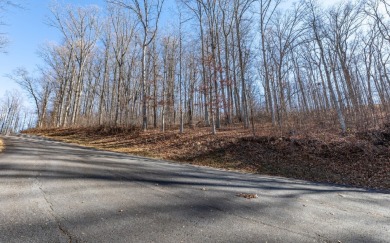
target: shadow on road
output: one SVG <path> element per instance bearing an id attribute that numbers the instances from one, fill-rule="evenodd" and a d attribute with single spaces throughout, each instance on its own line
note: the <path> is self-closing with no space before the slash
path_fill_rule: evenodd
<path id="1" fill-rule="evenodd" d="M 51 141 L 38 141 L 24 138 L 4 138 L 7 145 L 4 154 L 0 155 L 0 181 L 7 190 L 2 190 L 0 206 L 6 207 L 19 200 L 38 200 L 43 195 L 56 215 L 55 220 L 58 227 L 66 229 L 65 235 L 74 240 L 102 241 L 142 241 L 145 234 L 149 232 L 148 241 L 160 241 L 171 242 L 180 239 L 203 239 L 198 241 L 210 241 L 229 242 L 239 240 L 243 242 L 258 242 L 258 237 L 263 236 L 265 240 L 284 241 L 286 236 L 298 241 L 311 239 L 315 241 L 340 240 L 348 242 L 380 242 L 387 232 L 390 219 L 388 206 L 390 201 L 388 193 L 375 193 L 367 190 L 318 184 L 302 181 L 224 171 L 188 165 L 182 165 L 161 161 L 114 153 L 81 148 Z M 23 239 L 11 232 L 22 232 L 28 225 L 45 230 L 45 224 L 32 218 L 31 221 L 4 224 L 0 219 L 0 241 L 7 240 L 7 235 L 13 234 L 16 240 Z M 16 198 L 13 186 L 24 180 L 26 185 L 22 190 L 35 185 L 40 194 L 20 191 Z M 241 192 L 257 194 L 259 198 L 252 200 L 236 197 Z M 360 222 L 363 216 L 365 221 L 352 227 L 350 222 Z M 379 225 L 374 234 L 366 233 Z M 272 230 L 280 233 L 272 234 Z"/>

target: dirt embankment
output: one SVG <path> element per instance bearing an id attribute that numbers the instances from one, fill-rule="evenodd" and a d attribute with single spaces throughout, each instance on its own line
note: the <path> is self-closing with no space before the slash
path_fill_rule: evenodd
<path id="1" fill-rule="evenodd" d="M 380 130 L 351 134 L 343 137 L 338 134 L 319 132 L 312 134 L 295 134 L 287 137 L 274 136 L 270 133 L 264 133 L 254 136 L 249 131 L 236 127 L 219 130 L 217 135 L 211 135 L 208 128 L 186 129 L 185 134 L 179 134 L 177 130 L 170 130 L 163 133 L 157 130 L 143 132 L 135 128 L 110 128 L 104 127 L 33 130 L 25 131 L 29 133 L 49 137 L 59 140 L 110 151 L 114 151 L 195 164 L 250 172 L 323 182 L 377 189 L 390 189 L 390 125 Z M 257 131 L 263 131 L 259 127 Z"/>

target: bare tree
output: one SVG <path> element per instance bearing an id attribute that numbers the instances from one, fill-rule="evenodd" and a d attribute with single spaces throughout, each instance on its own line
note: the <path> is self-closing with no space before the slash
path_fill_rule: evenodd
<path id="1" fill-rule="evenodd" d="M 331 80 L 331 75 L 330 70 L 328 66 L 328 61 L 325 56 L 326 55 L 326 51 L 322 40 L 324 35 L 324 29 L 321 29 L 321 26 L 325 26 L 324 25 L 320 16 L 318 16 L 317 10 L 315 4 L 310 0 L 307 5 L 310 12 L 309 23 L 312 29 L 314 37 L 319 49 L 319 53 L 324 71 L 325 71 L 327 83 L 330 95 L 336 110 L 339 121 L 340 127 L 343 133 L 345 133 L 347 128 L 346 127 L 345 119 L 340 104 L 340 99 L 337 99 L 335 94 Z"/>
<path id="2" fill-rule="evenodd" d="M 113 33 L 112 44 L 113 52 L 115 60 L 115 65 L 118 71 L 116 83 L 117 90 L 116 91 L 116 100 L 117 104 L 115 110 L 115 117 L 114 121 L 117 126 L 119 122 L 119 118 L 120 108 L 125 106 L 124 101 L 123 95 L 123 91 L 125 86 L 123 83 L 125 80 L 125 65 L 127 61 L 127 57 L 131 42 L 133 40 L 134 34 L 135 25 L 130 17 L 126 16 L 122 9 L 112 7 L 110 11 L 110 19 L 112 27 Z"/>
<path id="3" fill-rule="evenodd" d="M 276 112 L 279 126 L 281 126 L 285 117 L 287 121 L 288 111 L 287 104 L 289 100 L 291 104 L 291 95 L 289 95 L 291 87 L 287 81 L 290 70 L 291 53 L 296 52 L 295 48 L 299 47 L 305 34 L 307 27 L 303 25 L 302 19 L 305 14 L 303 5 L 294 5 L 290 11 L 286 11 L 283 15 L 278 13 L 272 21 L 273 25 L 269 32 L 270 38 L 268 38 L 268 46 L 271 59 L 268 61 L 268 65 L 273 65 L 275 71 L 274 78 L 276 83 L 273 85 L 276 87 L 278 98 L 276 104 L 277 109 L 273 112 Z"/>
<path id="4" fill-rule="evenodd" d="M 247 90 L 246 86 L 245 73 L 244 54 L 242 36 L 242 25 L 243 19 L 248 10 L 252 5 L 254 1 L 250 0 L 242 1 L 237 0 L 234 1 L 235 5 L 234 10 L 235 31 L 236 35 L 238 51 L 239 63 L 240 70 L 241 90 L 241 95 L 242 115 L 242 119 L 245 128 L 249 128 L 249 119 Z"/>
<path id="5" fill-rule="evenodd" d="M 72 50 L 74 61 L 74 68 L 71 79 L 72 83 L 71 91 L 72 95 L 72 107 L 71 124 L 75 124 L 80 113 L 81 99 L 83 92 L 85 69 L 94 49 L 100 30 L 98 20 L 98 9 L 94 7 L 78 8 L 74 9 L 71 5 L 64 9 L 58 6 L 54 6 L 51 11 L 52 11 L 53 17 L 50 21 L 51 25 L 59 30 L 63 36 L 68 49 Z"/>
<path id="6" fill-rule="evenodd" d="M 269 0 L 259 0 L 260 12 L 259 10 L 260 33 L 262 60 L 263 75 L 265 86 L 265 92 L 267 107 L 271 114 L 272 119 L 272 123 L 275 124 L 276 119 L 275 118 L 275 114 L 274 110 L 273 101 L 270 82 L 271 76 L 269 69 L 267 53 L 266 48 L 266 38 L 268 26 L 270 25 L 271 20 L 277 9 L 282 0 L 275 0 L 277 1 Z"/>
<path id="7" fill-rule="evenodd" d="M 205 40 L 204 26 L 203 26 L 205 18 L 204 17 L 205 13 L 204 12 L 204 4 L 199 0 L 196 1 L 182 0 L 183 4 L 185 4 L 188 9 L 190 9 L 193 14 L 195 14 L 196 18 L 197 19 L 200 31 L 201 55 L 202 82 L 201 88 L 203 96 L 204 114 L 204 120 L 206 125 L 209 126 L 210 124 L 209 114 L 209 110 L 208 105 L 209 101 L 207 93 L 208 89 L 206 73 L 206 67 L 205 63 L 206 57 L 206 50 L 205 43 L 204 38 Z"/>
<path id="8" fill-rule="evenodd" d="M 38 119 L 37 124 L 38 127 L 42 127 L 46 117 L 46 113 L 50 94 L 52 89 L 51 88 L 51 84 L 48 80 L 42 79 L 37 79 L 32 77 L 28 72 L 28 71 L 22 68 L 16 70 L 14 75 L 9 77 L 21 86 L 21 88 L 25 90 L 28 94 L 34 101 Z"/>
<path id="9" fill-rule="evenodd" d="M 375 22 L 374 22 L 383 38 L 389 42 L 390 42 L 390 10 L 390 4 L 388 1 L 384 0 L 371 0 L 366 2 L 366 14 L 367 14 L 375 20 Z"/>
<path id="10" fill-rule="evenodd" d="M 141 25 L 142 34 L 140 38 L 141 38 L 142 51 L 142 63 L 141 61 L 142 69 L 141 79 L 142 89 L 142 117 L 143 115 L 142 129 L 146 132 L 148 124 L 147 107 L 146 86 L 146 63 L 147 49 L 150 44 L 154 39 L 157 33 L 158 28 L 158 24 L 160 17 L 164 0 L 149 1 L 147 0 L 131 0 L 127 1 L 121 0 L 108 0 L 109 3 L 115 4 L 130 10 L 136 15 Z"/>

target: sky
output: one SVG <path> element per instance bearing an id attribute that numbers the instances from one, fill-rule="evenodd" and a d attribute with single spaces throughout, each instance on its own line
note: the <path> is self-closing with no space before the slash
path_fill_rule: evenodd
<path id="1" fill-rule="evenodd" d="M 36 72 L 37 66 L 43 62 L 38 55 L 39 47 L 48 42 L 59 42 L 62 38 L 57 30 L 47 25 L 47 20 L 50 15 L 49 6 L 55 1 L 51 0 L 35 0 L 29 1 L 25 0 L 22 9 L 11 9 L 3 15 L 2 20 L 7 24 L 0 27 L 0 32 L 6 33 L 10 41 L 5 50 L 8 53 L 4 54 L 0 53 L 0 97 L 3 97 L 6 90 L 11 91 L 15 89 L 19 89 L 18 85 L 5 76 L 10 74 L 19 67 L 23 67 L 32 73 Z M 104 0 L 70 0 L 66 1 L 56 1 L 61 4 L 88 5 L 92 4 L 100 6 L 104 6 Z"/>
<path id="2" fill-rule="evenodd" d="M 5 91 L 20 90 L 17 84 L 6 76 L 11 74 L 17 68 L 22 67 L 26 69 L 31 73 L 37 72 L 37 66 L 43 62 L 38 55 L 39 47 L 48 42 L 60 42 L 61 38 L 59 31 L 47 25 L 47 20 L 50 15 L 49 6 L 55 1 L 51 0 L 24 0 L 25 4 L 23 9 L 12 9 L 2 15 L 6 26 L 0 26 L 0 32 L 8 35 L 10 42 L 6 48 L 7 54 L 0 53 L 0 98 L 3 98 Z M 103 0 L 56 0 L 61 4 L 71 4 L 80 6 L 91 5 L 97 5 L 103 8 L 105 4 Z M 328 0 L 325 2 L 329 5 L 340 0 Z"/>

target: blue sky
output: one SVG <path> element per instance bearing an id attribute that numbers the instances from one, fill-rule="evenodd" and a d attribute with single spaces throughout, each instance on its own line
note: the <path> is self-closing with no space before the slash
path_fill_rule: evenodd
<path id="1" fill-rule="evenodd" d="M 7 74 L 11 74 L 17 67 L 25 67 L 28 71 L 32 72 L 36 71 L 37 65 L 41 63 L 41 61 L 37 53 L 40 46 L 47 42 L 60 41 L 60 35 L 58 31 L 44 23 L 50 15 L 49 6 L 54 2 L 51 0 L 36 0 L 32 1 L 25 1 L 24 9 L 10 9 L 7 13 L 3 14 L 3 20 L 8 25 L 4 26 L 0 26 L 0 32 L 6 32 L 11 43 L 6 47 L 7 54 L 0 54 L 0 97 L 2 97 L 6 90 L 18 89 L 18 86 L 11 80 L 5 77 Z M 56 1 L 62 4 L 88 5 L 91 4 L 102 6 L 104 5 L 104 0 L 70 0 L 66 1 Z"/>

